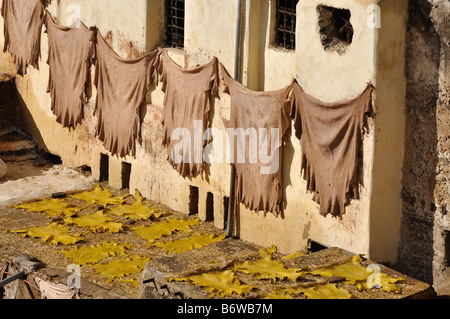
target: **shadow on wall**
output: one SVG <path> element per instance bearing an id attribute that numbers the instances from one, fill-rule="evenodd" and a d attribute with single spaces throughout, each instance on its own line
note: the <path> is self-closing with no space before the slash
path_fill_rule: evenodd
<path id="1" fill-rule="evenodd" d="M 409 2 L 409 17 L 406 40 L 406 73 L 407 82 L 406 105 L 406 132 L 402 195 L 403 206 L 402 210 L 401 237 L 398 262 L 396 268 L 400 271 L 413 277 L 431 284 L 433 280 L 433 228 L 435 207 L 434 200 L 434 191 L 436 183 L 436 168 L 438 164 L 437 145 L 438 141 L 436 116 L 439 93 L 440 39 L 430 19 L 431 5 L 427 0 L 414 0 Z"/>
<path id="2" fill-rule="evenodd" d="M 46 148 L 44 140 L 42 136 L 38 127 L 34 121 L 33 117 L 21 95 L 16 89 L 15 93 L 17 97 L 17 108 L 16 108 L 18 116 L 18 125 L 20 129 L 33 138 L 36 142 L 40 150 L 46 153 L 49 153 L 48 149 Z"/>

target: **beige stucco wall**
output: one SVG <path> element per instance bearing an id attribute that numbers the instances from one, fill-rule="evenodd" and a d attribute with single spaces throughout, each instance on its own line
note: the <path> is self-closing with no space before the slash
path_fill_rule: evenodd
<path id="1" fill-rule="evenodd" d="M 365 254 L 377 260 L 395 262 L 401 209 L 400 204 L 402 147 L 404 124 L 403 106 L 405 81 L 403 76 L 404 32 L 406 25 L 407 1 L 346 0 L 336 1 L 300 1 L 297 10 L 297 47 L 295 52 L 272 47 L 275 1 L 264 1 L 250 0 L 244 2 L 244 29 L 241 62 L 243 83 L 253 90 L 274 90 L 288 85 L 294 77 L 306 92 L 324 101 L 338 101 L 355 97 L 365 89 L 369 82 L 377 86 L 377 124 L 372 120 L 364 142 L 363 183 L 361 190 L 361 200 L 352 202 L 341 219 L 319 216 L 318 207 L 311 199 L 312 195 L 306 192 L 306 184 L 300 176 L 301 154 L 299 143 L 295 138 L 286 146 L 284 156 L 284 169 L 285 195 L 287 203 L 283 218 L 276 218 L 269 214 L 249 212 L 240 204 L 238 220 L 240 238 L 263 245 L 276 244 L 282 252 L 305 248 L 309 239 L 325 245 L 344 247 L 352 251 Z M 201 19 L 187 19 L 199 33 L 191 36 L 188 32 L 187 55 L 197 62 L 196 52 L 208 52 L 218 56 L 230 72 L 235 68 L 233 59 L 235 27 L 232 23 L 225 24 L 219 19 L 208 19 L 203 15 L 211 10 L 208 1 L 192 1 L 190 5 L 192 17 L 200 15 Z M 318 4 L 350 9 L 354 34 L 353 41 L 344 54 L 324 51 L 320 41 L 317 9 Z M 374 12 L 368 7 L 375 4 L 380 6 L 381 28 L 372 28 L 368 22 Z M 231 1 L 226 9 L 221 8 L 221 17 L 226 11 L 229 21 L 235 21 L 236 1 Z M 217 175 L 225 186 L 228 178 L 227 171 L 217 170 L 223 173 Z M 222 36 L 217 38 L 210 35 L 220 26 Z M 224 42 L 229 43 L 225 52 L 221 46 Z M 210 30 L 207 34 L 201 30 Z"/>
<path id="2" fill-rule="evenodd" d="M 294 137 L 284 150 L 283 171 L 286 207 L 283 216 L 276 218 L 271 214 L 250 212 L 239 204 L 237 217 L 238 234 L 242 239 L 266 246 L 274 244 L 284 253 L 306 249 L 309 239 L 327 246 L 337 246 L 358 253 L 366 254 L 377 261 L 395 261 L 400 212 L 400 188 L 404 114 L 403 44 L 407 1 L 345 0 L 316 0 L 300 1 L 297 10 L 297 50 L 288 52 L 272 47 L 274 19 L 274 0 L 246 0 L 244 6 L 240 68 L 243 83 L 253 90 L 273 90 L 286 86 L 295 78 L 309 94 L 325 101 L 335 101 L 356 97 L 370 81 L 377 86 L 377 123 L 372 122 L 364 142 L 363 186 L 361 192 L 361 200 L 352 202 L 342 219 L 319 216 L 317 205 L 312 200 L 300 175 L 301 151 L 298 140 Z M 206 199 L 208 191 L 214 194 L 214 222 L 218 228 L 224 226 L 224 197 L 229 195 L 230 165 L 225 163 L 211 165 L 206 178 L 182 179 L 166 162 L 166 152 L 161 146 L 162 130 L 161 123 L 163 94 L 158 86 L 153 86 L 149 93 L 147 106 L 143 108 L 142 145 L 138 145 L 136 158 L 110 158 L 110 185 L 116 187 L 121 187 L 121 161 L 132 163 L 130 190 L 139 189 L 144 196 L 188 214 L 189 186 L 194 185 L 199 188 L 199 215 L 203 220 L 206 216 Z M 100 153 L 108 154 L 95 136 L 94 97 L 87 108 L 85 122 L 72 132 L 59 126 L 50 109 L 50 98 L 46 91 L 48 76 L 46 34 L 43 33 L 39 71 L 29 67 L 28 75 L 17 78 L 17 87 L 27 107 L 21 109 L 23 121 L 42 147 L 52 153 L 59 155 L 66 166 L 90 165 L 95 177 L 99 176 Z M 80 5 L 82 21 L 88 26 L 96 25 L 104 36 L 108 35 L 110 42 L 117 53 L 124 57 L 131 57 L 149 50 L 163 41 L 163 0 L 110 1 L 62 0 L 51 4 L 48 9 L 63 24 L 72 15 L 67 10 L 69 4 Z M 187 0 L 186 5 L 185 50 L 169 49 L 171 57 L 182 66 L 192 67 L 206 63 L 215 56 L 234 75 L 237 8 L 237 0 Z M 355 31 L 353 41 L 344 55 L 324 51 L 319 38 L 316 7 L 318 3 L 350 9 L 352 14 L 351 22 Z M 224 130 L 223 119 L 229 119 L 229 96 L 221 94 L 213 106 L 212 126 Z M 382 29 L 369 28 L 367 24 L 369 5 L 374 3 L 382 6 Z M 3 71 L 11 72 L 12 67 L 7 55 L 1 55 L 0 66 Z"/>
<path id="3" fill-rule="evenodd" d="M 265 51 L 264 56 L 265 62 L 264 87 L 259 89 L 272 90 L 287 86 L 294 77 L 308 94 L 324 101 L 337 101 L 354 97 L 363 91 L 369 82 L 373 82 L 376 74 L 375 58 L 376 44 L 376 31 L 367 27 L 367 6 L 374 1 L 337 1 L 300 1 L 297 8 L 297 31 L 295 52 L 272 47 L 275 1 L 267 1 L 266 6 L 269 7 L 261 12 L 270 16 L 271 22 L 266 28 Z M 351 251 L 368 254 L 369 248 L 369 186 L 371 171 L 371 157 L 373 146 L 373 131 L 365 138 L 364 149 L 364 187 L 361 193 L 361 200 L 353 202 L 341 219 L 329 217 L 325 218 L 318 214 L 318 205 L 311 200 L 312 195 L 306 192 L 306 183 L 301 177 L 301 149 L 298 141 L 294 136 L 285 149 L 284 158 L 284 181 L 286 188 L 287 205 L 283 219 L 276 219 L 269 216 L 264 217 L 259 214 L 247 214 L 241 217 L 242 235 L 253 241 L 263 237 L 263 244 L 278 243 L 280 249 L 289 250 L 296 246 L 305 246 L 310 239 L 327 246 L 347 247 Z M 317 8 L 319 4 L 351 9 L 351 22 L 355 30 L 353 41 L 344 55 L 324 51 L 320 41 Z M 266 225 L 260 228 L 259 234 L 250 230 L 257 224 Z M 285 236 L 284 228 L 289 225 L 289 236 Z"/>
<path id="4" fill-rule="evenodd" d="M 379 260 L 393 261 L 397 258 L 400 233 L 400 228 L 402 205 L 401 190 L 402 172 L 404 152 L 405 128 L 405 122 L 406 80 L 404 72 L 405 68 L 405 56 L 406 28 L 408 17 L 408 1 L 379 1 L 382 14 L 382 28 L 379 28 L 376 55 L 377 71 L 375 81 L 377 89 L 377 120 L 373 158 L 373 173 L 371 181 L 370 216 L 370 255 Z"/>

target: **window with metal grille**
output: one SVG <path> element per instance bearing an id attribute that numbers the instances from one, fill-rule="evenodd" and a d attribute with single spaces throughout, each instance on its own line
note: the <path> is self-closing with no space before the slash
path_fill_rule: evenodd
<path id="1" fill-rule="evenodd" d="M 290 50 L 295 50 L 296 23 L 296 8 L 299 0 L 276 0 L 276 45 L 284 48 Z"/>
<path id="2" fill-rule="evenodd" d="M 185 0 L 165 0 L 166 20 L 166 44 L 172 47 L 177 48 L 184 48 L 184 37 L 185 15 Z"/>

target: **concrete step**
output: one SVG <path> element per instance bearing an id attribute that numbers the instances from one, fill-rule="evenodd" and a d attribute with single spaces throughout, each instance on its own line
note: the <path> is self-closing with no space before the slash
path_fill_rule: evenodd
<path id="1" fill-rule="evenodd" d="M 5 134 L 0 135 L 0 158 L 5 162 L 12 162 L 28 160 L 34 159 L 38 157 L 37 146 L 35 142 L 31 139 L 22 135 L 16 131 L 11 131 Z"/>

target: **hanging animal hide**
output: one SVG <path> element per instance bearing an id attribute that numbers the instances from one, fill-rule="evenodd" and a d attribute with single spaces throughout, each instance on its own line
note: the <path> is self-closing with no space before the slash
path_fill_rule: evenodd
<path id="1" fill-rule="evenodd" d="M 229 94 L 231 99 L 231 117 L 229 121 L 224 120 L 227 129 L 243 130 L 249 134 L 249 146 L 245 147 L 246 138 L 238 137 L 235 149 L 235 158 L 230 158 L 236 167 L 237 181 L 237 192 L 238 200 L 246 205 L 250 210 L 270 212 L 277 216 L 281 213 L 283 193 L 282 172 L 282 146 L 290 134 L 289 104 L 288 100 L 293 84 L 277 91 L 261 92 L 252 91 L 230 77 L 225 68 L 221 65 L 221 77 L 224 84 L 224 92 Z M 245 154 L 245 161 L 238 158 Z M 252 131 L 259 136 L 251 136 Z M 272 135 L 273 132 L 278 132 L 277 136 Z M 235 136 L 227 136 L 231 140 Z M 263 156 L 269 159 L 262 160 Z"/>
<path id="2" fill-rule="evenodd" d="M 51 94 L 52 103 L 51 108 L 57 118 L 57 122 L 64 127 L 74 128 L 83 121 L 83 110 L 88 101 L 86 94 L 86 87 L 88 84 L 90 71 L 91 61 L 93 57 L 95 46 L 95 34 L 93 30 L 88 29 L 85 25 L 81 23 L 79 28 L 72 28 L 60 26 L 55 23 L 49 12 L 47 12 L 45 20 L 46 32 L 48 33 L 49 51 L 48 62 L 50 71 L 49 74 L 49 82 L 47 92 Z"/>
<path id="3" fill-rule="evenodd" d="M 213 58 L 211 62 L 203 66 L 189 69 L 180 68 L 169 56 L 166 51 L 162 51 L 160 58 L 159 67 L 160 80 L 162 83 L 162 89 L 165 94 L 163 120 L 164 133 L 163 144 L 168 149 L 168 161 L 177 171 L 182 177 L 192 177 L 202 174 L 204 170 L 203 149 L 206 144 L 203 140 L 203 134 L 209 127 L 209 121 L 212 99 L 218 95 L 218 81 L 217 58 Z M 185 133 L 189 132 L 181 143 L 184 143 L 183 149 L 178 152 L 176 146 L 181 142 L 172 138 L 172 134 L 178 130 L 182 129 Z M 195 133 L 201 133 L 200 142 Z"/>
<path id="4" fill-rule="evenodd" d="M 368 115 L 372 113 L 372 95 L 374 88 L 370 84 L 365 91 L 355 99 L 338 103 L 324 103 L 306 94 L 297 83 L 292 90 L 292 110 L 291 115 L 293 119 L 297 138 L 301 140 L 302 156 L 302 168 L 308 191 L 314 192 L 314 199 L 320 206 L 320 214 L 325 216 L 329 214 L 337 216 L 345 212 L 345 207 L 351 199 L 359 199 L 359 176 L 358 168 L 359 158 L 362 148 L 364 129 Z"/>
<path id="5" fill-rule="evenodd" d="M 106 42 L 97 30 L 96 74 L 94 82 L 97 89 L 96 111 L 98 118 L 97 135 L 107 150 L 111 152 L 112 156 L 117 155 L 124 157 L 130 154 L 136 155 L 136 141 L 141 142 L 140 137 L 141 124 L 140 109 L 145 102 L 146 96 L 150 85 L 156 78 L 155 62 L 159 53 L 157 49 L 137 59 L 126 59 L 119 57 Z"/>
<path id="6" fill-rule="evenodd" d="M 19 75 L 25 75 L 28 65 L 32 65 L 33 67 L 37 67 L 38 63 L 40 48 L 40 44 L 42 25 L 44 17 L 44 7 L 41 0 L 3 0 L 1 13 L 4 20 L 4 52 L 10 52 L 14 60 Z"/>

